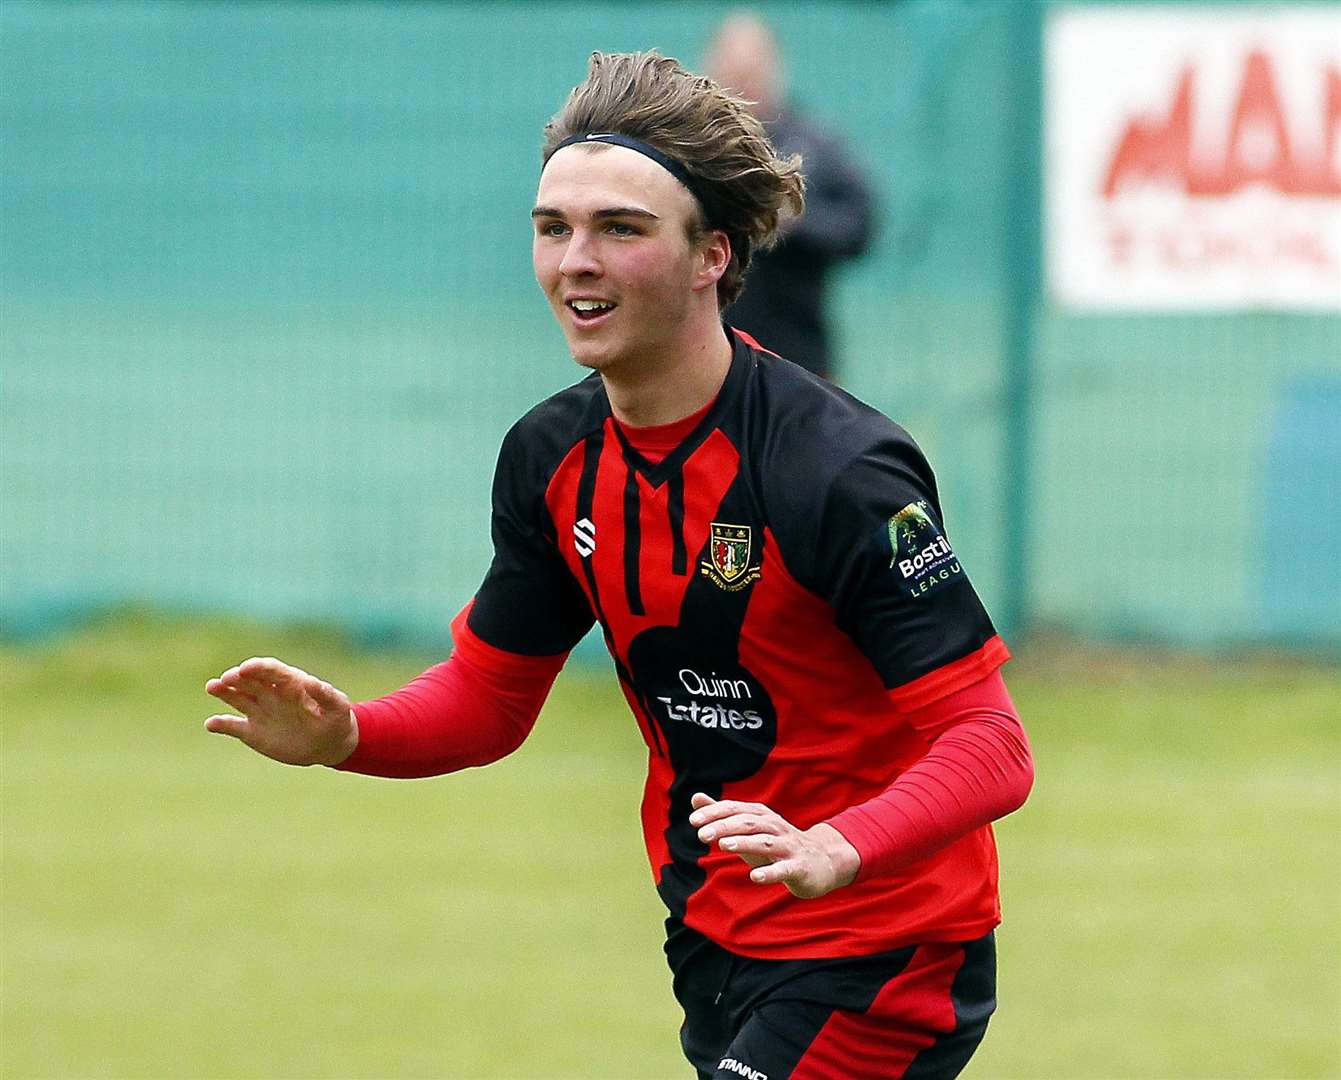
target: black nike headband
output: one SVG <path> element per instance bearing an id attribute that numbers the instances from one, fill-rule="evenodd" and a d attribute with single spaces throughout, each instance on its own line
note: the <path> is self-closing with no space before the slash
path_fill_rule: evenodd
<path id="1" fill-rule="evenodd" d="M 683 163 L 642 140 L 616 132 L 589 132 L 571 135 L 560 142 L 551 154 L 568 146 L 580 143 L 599 143 L 621 146 L 642 154 L 659 165 L 677 179 L 696 199 L 702 208 L 709 228 L 722 228 L 721 201 L 714 198 L 711 189 L 699 178 L 694 175 Z"/>

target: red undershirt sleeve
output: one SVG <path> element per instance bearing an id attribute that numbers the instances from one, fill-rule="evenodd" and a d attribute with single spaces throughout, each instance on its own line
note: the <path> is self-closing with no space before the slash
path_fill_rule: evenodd
<path id="1" fill-rule="evenodd" d="M 970 832 L 1021 807 L 1033 785 L 1033 764 L 1028 742 L 999 670 L 982 680 L 901 716 L 927 738 L 931 745 L 926 755 L 898 776 L 887 789 L 866 802 L 845 810 L 828 821 L 855 847 L 861 858 L 858 881 L 900 868 L 927 857 Z"/>
<path id="2" fill-rule="evenodd" d="M 448 660 L 431 668 L 394 693 L 354 705 L 359 737 L 354 753 L 335 768 L 345 771 L 395 778 L 413 778 L 433 776 L 494 762 L 517 749 L 529 734 L 567 654 L 541 657 L 524 656 L 496 649 L 477 637 L 467 626 L 468 604 L 452 622 L 454 648 Z"/>

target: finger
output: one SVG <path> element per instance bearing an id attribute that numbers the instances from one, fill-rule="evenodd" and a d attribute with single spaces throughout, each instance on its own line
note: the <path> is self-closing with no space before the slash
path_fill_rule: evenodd
<path id="1" fill-rule="evenodd" d="M 228 735 L 245 741 L 245 737 L 249 731 L 249 724 L 246 718 L 228 715 L 220 714 L 208 717 L 204 724 L 206 730 L 215 733 Z"/>
<path id="2" fill-rule="evenodd" d="M 277 697 L 286 699 L 290 699 L 297 696 L 299 689 L 286 682 L 275 682 L 265 679 L 243 675 L 228 685 L 232 689 L 251 696 L 261 701 L 271 700 Z"/>
<path id="3" fill-rule="evenodd" d="M 793 854 L 791 845 L 787 843 L 786 838 L 765 833 L 746 836 L 728 836 L 720 841 L 719 846 L 724 851 L 742 856 L 760 857 L 770 861 L 778 861 Z"/>
<path id="4" fill-rule="evenodd" d="M 691 797 L 691 806 L 696 809 L 700 809 L 704 807 L 712 804 L 716 801 L 705 793 L 701 792 L 696 792 Z"/>
<path id="5" fill-rule="evenodd" d="M 799 880 L 804 873 L 804 863 L 798 858 L 788 858 L 754 868 L 750 873 L 750 879 L 753 883 L 762 885 L 775 884 L 785 884 L 794 880 Z"/>
<path id="6" fill-rule="evenodd" d="M 769 812 L 767 807 L 757 803 L 745 803 L 732 800 L 713 801 L 700 807 L 691 814 L 689 820 L 695 827 L 739 813 L 752 813 Z"/>
<path id="7" fill-rule="evenodd" d="M 781 834 L 786 824 L 781 818 L 771 812 L 767 812 L 763 815 L 744 813 L 713 821 L 699 829 L 698 835 L 701 841 L 705 843 L 728 836 L 740 836 L 763 832 Z"/>
<path id="8" fill-rule="evenodd" d="M 278 684 L 292 684 L 311 677 L 308 673 L 273 657 L 252 657 L 239 665 L 239 671 L 244 677 L 256 679 Z"/>
<path id="9" fill-rule="evenodd" d="M 230 693 L 239 693 L 234 684 L 225 681 L 221 678 L 214 678 L 207 681 L 204 688 L 206 692 L 212 696 L 221 697 L 225 694 Z"/>
<path id="10" fill-rule="evenodd" d="M 343 709 L 348 707 L 348 698 L 344 693 L 328 683 L 314 677 L 309 677 L 310 681 L 307 686 L 307 692 L 319 706 L 329 709 Z"/>
<path id="11" fill-rule="evenodd" d="M 315 682 L 310 675 L 303 674 L 301 679 L 292 679 L 285 676 L 278 679 L 271 679 L 264 673 L 253 673 L 253 675 L 244 672 L 226 685 L 254 697 L 262 703 L 279 701 L 292 702 L 301 698 L 308 682 Z"/>
<path id="12" fill-rule="evenodd" d="M 259 708 L 256 697 L 226 686 L 221 686 L 212 695 L 234 708 L 245 713 L 251 713 Z"/>
<path id="13" fill-rule="evenodd" d="M 239 668 L 235 667 L 221 674 L 217 679 L 209 680 L 206 685 L 206 690 L 212 692 L 211 687 L 218 685 L 235 688 L 240 688 L 250 693 L 254 693 L 263 687 L 268 688 L 275 684 L 269 679 L 259 679 L 244 675 Z"/>
<path id="14" fill-rule="evenodd" d="M 331 685 L 303 670 L 273 658 L 259 657 L 245 661 L 240 667 L 240 685 L 247 685 L 248 680 L 285 700 L 296 700 L 305 695 L 317 703 L 319 707 L 327 709 L 339 709 L 347 706 L 347 699 Z"/>
<path id="15" fill-rule="evenodd" d="M 293 670 L 291 666 L 273 657 L 252 656 L 236 664 L 220 675 L 221 679 L 229 679 L 244 675 L 248 677 L 261 677 L 273 682 L 276 674 Z"/>
<path id="16" fill-rule="evenodd" d="M 237 666 L 234 666 L 221 673 L 218 677 L 207 682 L 207 687 L 210 683 L 217 682 L 231 683 L 236 681 L 240 674 Z"/>

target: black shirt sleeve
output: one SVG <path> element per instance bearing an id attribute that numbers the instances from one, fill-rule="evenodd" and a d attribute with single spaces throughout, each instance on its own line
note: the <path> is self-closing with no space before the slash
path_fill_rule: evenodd
<path id="1" fill-rule="evenodd" d="M 563 562 L 555 544 L 554 527 L 545 502 L 545 490 L 562 455 L 545 446 L 544 440 L 528 437 L 528 426 L 521 422 L 508 433 L 500 451 L 493 484 L 491 533 L 494 550 L 493 561 L 476 595 L 468 620 L 471 631 L 495 648 L 522 655 L 545 656 L 566 653 L 583 637 L 595 620 L 585 596 Z"/>
<path id="2" fill-rule="evenodd" d="M 835 453 L 835 441 L 810 440 L 820 448 L 809 456 L 808 468 L 790 471 L 793 478 L 807 475 L 809 482 L 789 485 L 789 492 L 808 491 L 809 508 L 796 500 L 785 514 L 794 524 L 778 531 L 783 556 L 798 581 L 830 602 L 838 626 L 847 633 L 876 669 L 887 689 L 896 689 L 976 651 L 997 634 L 945 532 L 934 476 L 924 456 L 909 436 L 890 421 L 868 415 L 836 442 L 858 450 Z"/>
<path id="3" fill-rule="evenodd" d="M 931 468 L 912 441 L 891 439 L 868 448 L 834 478 L 821 518 L 825 543 L 820 556 L 824 575 L 832 581 L 828 594 L 840 627 L 850 635 L 874 665 L 888 688 L 898 687 L 972 653 L 996 634 L 993 626 L 945 532 Z"/>

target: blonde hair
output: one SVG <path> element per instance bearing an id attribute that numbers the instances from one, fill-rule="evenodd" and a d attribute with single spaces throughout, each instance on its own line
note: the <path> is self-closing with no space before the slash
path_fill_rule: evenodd
<path id="1" fill-rule="evenodd" d="M 629 53 L 592 53 L 586 79 L 573 89 L 561 110 L 544 127 L 542 167 L 567 137 L 593 132 L 613 132 L 643 141 L 680 162 L 695 179 L 697 189 L 710 196 L 711 216 L 700 198 L 698 221 L 691 223 L 690 240 L 697 241 L 708 231 L 721 230 L 729 237 L 732 254 L 726 271 L 717 284 L 719 308 L 724 308 L 739 296 L 753 252 L 774 245 L 784 210 L 796 217 L 804 211 L 804 185 L 799 154 L 780 159 L 748 104 L 708 78 L 691 73 L 676 60 L 652 51 Z"/>

